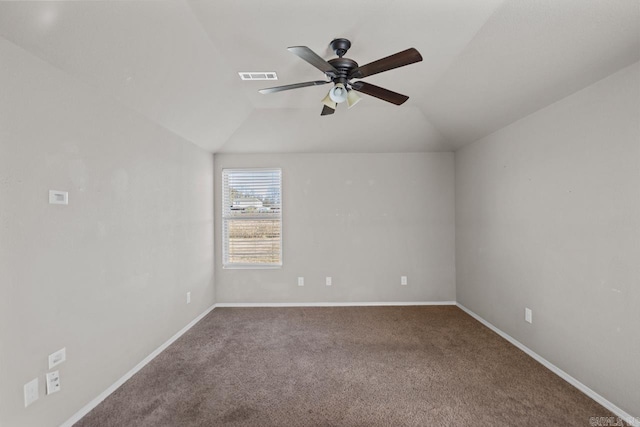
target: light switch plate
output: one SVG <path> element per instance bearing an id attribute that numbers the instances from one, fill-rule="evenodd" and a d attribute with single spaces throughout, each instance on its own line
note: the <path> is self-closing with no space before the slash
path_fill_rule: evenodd
<path id="1" fill-rule="evenodd" d="M 24 385 L 24 401 L 25 407 L 27 407 L 37 400 L 38 400 L 39 396 L 39 390 L 38 377 L 29 382 Z"/>
<path id="2" fill-rule="evenodd" d="M 532 323 L 532 310 L 528 308 L 525 308 L 525 321 L 529 323 Z"/>

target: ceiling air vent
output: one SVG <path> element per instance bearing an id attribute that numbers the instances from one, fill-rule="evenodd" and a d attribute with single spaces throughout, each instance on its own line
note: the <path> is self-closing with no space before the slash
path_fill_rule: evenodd
<path id="1" fill-rule="evenodd" d="M 275 72 L 238 72 L 242 80 L 277 80 L 277 76 Z"/>

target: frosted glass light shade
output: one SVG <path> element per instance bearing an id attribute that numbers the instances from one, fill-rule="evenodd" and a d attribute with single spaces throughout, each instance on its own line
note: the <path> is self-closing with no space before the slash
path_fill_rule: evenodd
<path id="1" fill-rule="evenodd" d="M 362 99 L 354 90 L 349 90 L 347 96 L 347 100 L 348 108 L 352 107 L 356 104 Z"/>
<path id="2" fill-rule="evenodd" d="M 338 83 L 330 90 L 329 95 L 332 101 L 339 103 L 345 102 L 347 99 L 347 90 L 343 84 L 342 83 Z"/>
<path id="3" fill-rule="evenodd" d="M 322 101 L 322 103 L 328 107 L 333 109 L 335 110 L 337 106 L 337 103 L 333 101 L 330 97 L 330 93 L 328 93 Z"/>

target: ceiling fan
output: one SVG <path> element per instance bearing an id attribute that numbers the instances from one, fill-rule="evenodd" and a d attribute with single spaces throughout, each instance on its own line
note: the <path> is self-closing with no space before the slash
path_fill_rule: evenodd
<path id="1" fill-rule="evenodd" d="M 334 86 L 322 101 L 324 105 L 321 115 L 328 115 L 334 113 L 338 103 L 347 102 L 349 109 L 361 99 L 354 91 L 369 95 L 397 105 L 403 104 L 409 97 L 366 82 L 360 81 L 351 82 L 352 79 L 361 79 L 372 75 L 418 62 L 423 59 L 419 52 L 413 47 L 359 67 L 356 61 L 343 57 L 351 46 L 351 42 L 344 38 L 336 38 L 329 45 L 338 57 L 327 61 L 322 58 L 309 48 L 305 46 L 297 46 L 291 47 L 287 49 L 323 72 L 329 80 L 322 80 L 299 83 L 262 89 L 258 92 L 265 94 L 312 86 L 323 85 L 333 82 Z"/>

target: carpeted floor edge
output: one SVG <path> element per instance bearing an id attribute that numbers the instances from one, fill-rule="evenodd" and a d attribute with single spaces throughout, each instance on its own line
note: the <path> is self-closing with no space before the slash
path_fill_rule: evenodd
<path id="1" fill-rule="evenodd" d="M 640 427 L 640 419 L 636 418 L 596 392 L 592 389 L 555 365 L 517 340 L 495 326 L 477 314 L 463 305 L 456 302 L 456 306 L 515 346 L 577 389 L 619 417 L 628 424 L 634 427 Z"/>

